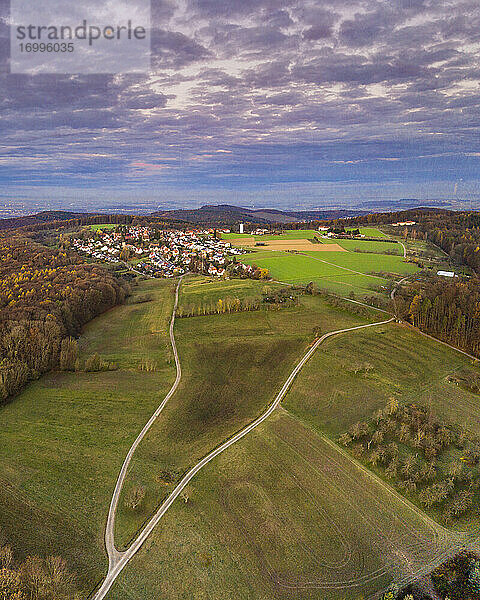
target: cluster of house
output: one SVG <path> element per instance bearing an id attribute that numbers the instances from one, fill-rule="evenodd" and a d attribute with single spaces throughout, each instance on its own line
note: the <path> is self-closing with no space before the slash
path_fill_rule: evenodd
<path id="1" fill-rule="evenodd" d="M 172 277 L 183 274 L 188 271 L 199 272 L 217 277 L 225 277 L 227 266 L 231 264 L 235 256 L 247 253 L 245 249 L 233 247 L 230 243 L 216 237 L 224 231 L 202 230 L 179 231 L 175 230 L 162 230 L 141 226 L 120 226 L 114 229 L 98 229 L 93 236 L 90 232 L 73 239 L 71 243 L 73 249 L 95 259 L 116 263 L 124 263 L 137 272 L 156 277 Z M 229 270 L 233 273 L 240 271 L 248 277 L 252 266 L 235 263 Z"/>
<path id="2" fill-rule="evenodd" d="M 352 230 L 346 231 L 342 229 L 335 230 L 334 228 L 327 226 L 319 226 L 317 229 L 321 234 L 323 238 L 340 238 L 344 237 L 361 239 L 367 237 L 363 234 L 361 234 L 359 230 Z"/>

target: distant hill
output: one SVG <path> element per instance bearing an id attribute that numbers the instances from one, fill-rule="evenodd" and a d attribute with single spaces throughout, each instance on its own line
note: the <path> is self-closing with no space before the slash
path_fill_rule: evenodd
<path id="1" fill-rule="evenodd" d="M 291 223 L 316 219 L 321 220 L 364 215 L 367 211 L 344 209 L 346 210 L 322 210 L 300 211 L 283 211 L 275 209 L 250 209 L 226 204 L 224 205 L 206 205 L 196 209 L 183 209 L 154 212 L 151 216 L 160 217 L 167 220 L 175 220 L 188 222 L 194 224 L 229 225 L 245 222 L 262 224 L 283 223 Z"/>
<path id="2" fill-rule="evenodd" d="M 26 226 L 33 225 L 55 221 L 65 221 L 71 219 L 93 216 L 97 216 L 97 213 L 83 213 L 64 211 L 45 211 L 33 215 L 14 217 L 4 219 L 0 219 L 0 229 L 14 229 Z"/>
<path id="3" fill-rule="evenodd" d="M 86 224 L 102 222 L 113 223 L 148 222 L 149 219 L 164 222 L 173 226 L 193 225 L 219 227 L 229 227 L 243 223 L 262 225 L 299 223 L 304 221 L 331 220 L 350 218 L 361 218 L 378 211 L 371 210 L 341 209 L 310 210 L 302 211 L 285 211 L 267 208 L 261 209 L 252 209 L 225 204 L 220 205 L 206 205 L 196 209 L 182 209 L 158 211 L 148 215 L 140 215 L 109 212 L 105 213 L 62 211 L 45 211 L 32 215 L 0 219 L 0 230 L 13 229 L 28 226 L 37 228 L 55 222 L 61 223 L 69 220 L 78 219 L 81 224 Z M 443 210 L 440 208 L 416 208 L 407 210 L 426 211 Z M 421 201 L 409 200 L 404 200 L 400 203 L 419 205 Z M 383 208 L 382 214 L 387 214 Z"/>

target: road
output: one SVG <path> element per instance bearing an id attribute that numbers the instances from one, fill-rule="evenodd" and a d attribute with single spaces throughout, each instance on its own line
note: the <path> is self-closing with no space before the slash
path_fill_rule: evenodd
<path id="1" fill-rule="evenodd" d="M 286 394 L 295 378 L 317 349 L 327 338 L 343 333 L 386 324 L 392 322 L 393 318 L 378 322 L 334 331 L 324 334 L 313 344 L 293 370 L 272 403 L 263 414 L 236 434 L 224 442 L 201 460 L 184 476 L 127 550 L 123 552 L 116 550 L 114 543 L 114 533 L 115 515 L 120 494 L 130 461 L 137 447 L 177 388 L 181 378 L 181 368 L 177 352 L 174 335 L 174 329 L 175 313 L 178 302 L 180 280 L 177 287 L 175 303 L 170 326 L 170 336 L 177 366 L 177 377 L 174 384 L 162 403 L 134 442 L 124 462 L 118 478 L 110 506 L 105 534 L 105 543 L 109 560 L 108 572 L 100 587 L 94 596 L 94 600 L 103 600 L 117 578 L 128 563 L 139 550 L 167 511 L 191 480 L 201 469 L 217 456 L 251 432 L 262 423 L 275 411 Z"/>
<path id="2" fill-rule="evenodd" d="M 181 277 L 178 282 L 176 289 L 174 306 L 171 319 L 169 333 L 176 366 L 176 378 L 171 388 L 160 405 L 142 430 L 131 447 L 125 459 L 118 477 L 109 509 L 105 532 L 105 544 L 109 562 L 109 573 L 120 560 L 124 553 L 117 551 L 114 542 L 114 535 L 115 517 L 119 499 L 130 462 L 136 449 L 156 420 L 169 400 L 175 392 L 181 380 L 181 366 L 178 355 L 174 334 L 174 328 L 175 316 L 178 304 L 179 292 L 183 277 Z"/>

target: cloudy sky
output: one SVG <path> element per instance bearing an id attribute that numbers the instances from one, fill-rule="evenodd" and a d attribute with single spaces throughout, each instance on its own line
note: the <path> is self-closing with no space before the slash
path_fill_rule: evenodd
<path id="1" fill-rule="evenodd" d="M 152 0 L 152 68 L 149 73 L 104 75 L 9 75 L 9 13 L 5 0 L 0 0 L 0 201 L 5 205 L 101 207 L 114 204 L 175 206 L 219 202 L 261 206 L 321 206 L 377 198 L 452 198 L 456 181 L 465 181 L 465 189 L 476 189 L 480 163 L 480 2 L 471 0 Z"/>

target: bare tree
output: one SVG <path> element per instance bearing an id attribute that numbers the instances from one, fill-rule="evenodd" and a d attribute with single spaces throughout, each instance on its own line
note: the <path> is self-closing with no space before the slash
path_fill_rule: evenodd
<path id="1" fill-rule="evenodd" d="M 184 501 L 186 503 L 190 500 L 193 494 L 194 490 L 193 486 L 189 485 L 187 485 L 182 491 L 180 495 L 181 497 Z"/>
<path id="2" fill-rule="evenodd" d="M 142 486 L 136 486 L 131 488 L 127 494 L 125 498 L 125 506 L 132 510 L 136 510 L 142 503 L 145 497 L 145 488 Z"/>
<path id="3" fill-rule="evenodd" d="M 10 547 L 11 546 L 2 546 L 4 547 L 0 547 L 0 568 L 4 568 L 8 569 L 12 566 L 13 562 L 13 553 Z"/>

